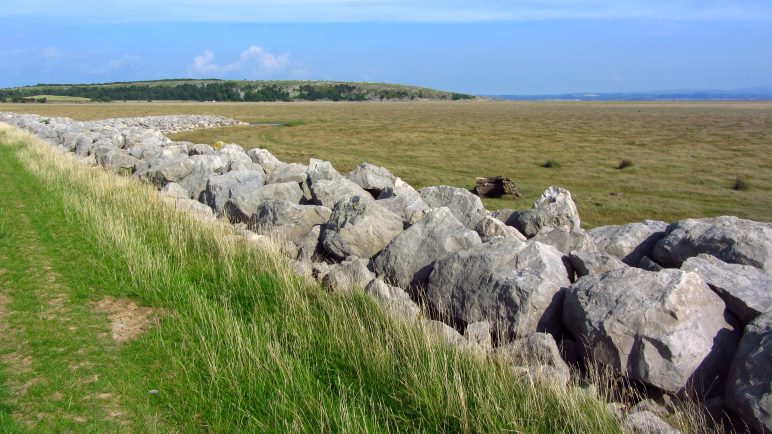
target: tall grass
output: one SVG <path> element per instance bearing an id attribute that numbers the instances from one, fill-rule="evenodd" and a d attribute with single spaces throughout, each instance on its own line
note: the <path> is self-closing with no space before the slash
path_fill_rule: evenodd
<path id="1" fill-rule="evenodd" d="M 416 432 L 619 432 L 619 426 L 601 401 L 579 391 L 519 380 L 512 371 L 430 339 L 413 326 L 392 317 L 362 293 L 329 294 L 312 281 L 292 275 L 286 262 L 274 254 L 254 249 L 236 237 L 228 225 L 202 222 L 164 206 L 151 187 L 93 168 L 77 165 L 71 156 L 53 152 L 48 145 L 14 129 L 0 125 L 0 141 L 10 144 L 20 162 L 38 181 L 52 201 L 61 202 L 67 223 L 84 236 L 83 250 L 71 254 L 93 254 L 95 271 L 108 274 L 147 305 L 159 307 L 164 314 L 160 326 L 142 341 L 164 355 L 159 371 L 152 373 L 158 384 L 157 404 L 165 409 L 169 422 L 183 431 L 240 432 L 300 431 L 305 432 Z"/>

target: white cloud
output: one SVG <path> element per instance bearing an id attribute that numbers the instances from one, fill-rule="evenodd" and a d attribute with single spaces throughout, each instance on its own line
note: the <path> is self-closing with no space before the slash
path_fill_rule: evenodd
<path id="1" fill-rule="evenodd" d="M 46 16 L 117 21 L 171 22 L 178 21 L 222 22 L 324 22 L 387 21 L 418 22 L 457 22 L 511 20 L 577 19 L 607 19 L 630 18 L 678 20 L 713 20 L 772 21 L 772 4 L 767 0 L 505 0 L 252 0 L 225 0 L 214 3 L 209 0 L 179 0 L 171 2 L 158 2 L 154 0 L 127 0 L 120 2 L 108 2 L 93 0 L 52 1 L 48 0 L 27 0 L 23 2 L 12 2 L 0 9 L 0 16 Z"/>
<path id="2" fill-rule="evenodd" d="M 260 78 L 280 73 L 288 72 L 294 75 L 302 75 L 302 67 L 293 64 L 289 52 L 278 55 L 272 53 L 258 46 L 251 46 L 242 52 L 236 60 L 231 63 L 221 65 L 214 62 L 214 53 L 210 50 L 206 50 L 200 55 L 194 57 L 193 63 L 188 69 L 188 74 L 194 77 L 227 77 L 250 78 Z"/>

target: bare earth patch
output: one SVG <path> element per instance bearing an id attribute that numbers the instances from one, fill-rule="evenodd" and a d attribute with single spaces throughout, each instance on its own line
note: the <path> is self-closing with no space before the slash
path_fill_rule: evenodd
<path id="1" fill-rule="evenodd" d="M 115 342 L 119 343 L 135 339 L 148 329 L 155 323 L 156 319 L 155 311 L 151 308 L 138 306 L 137 304 L 128 299 L 109 297 L 109 296 L 96 303 L 95 307 L 98 312 L 106 313 L 110 316 L 112 336 Z"/>

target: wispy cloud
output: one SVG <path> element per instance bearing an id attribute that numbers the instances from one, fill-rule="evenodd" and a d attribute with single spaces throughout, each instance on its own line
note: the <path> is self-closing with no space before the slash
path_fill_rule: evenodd
<path id="1" fill-rule="evenodd" d="M 118 21 L 170 22 L 175 21 L 228 22 L 329 22 L 384 21 L 419 22 L 458 22 L 504 20 L 587 19 L 622 19 L 627 18 L 681 20 L 717 20 L 766 21 L 772 20 L 772 4 L 767 0 L 498 0 L 303 0 L 230 0 L 214 3 L 209 0 L 181 0 L 174 2 L 158 2 L 154 0 L 128 0 L 116 4 L 94 0 L 73 0 L 52 5 L 48 0 L 29 0 L 9 4 L 0 9 L 0 16 L 63 16 Z"/>
<path id="2" fill-rule="evenodd" d="M 253 45 L 242 51 L 235 61 L 225 64 L 215 64 L 215 54 L 210 50 L 206 50 L 200 55 L 194 57 L 193 62 L 188 69 L 188 74 L 194 77 L 217 77 L 262 78 L 280 73 L 289 73 L 293 75 L 301 75 L 303 69 L 293 62 L 289 53 L 274 54 L 261 47 Z"/>

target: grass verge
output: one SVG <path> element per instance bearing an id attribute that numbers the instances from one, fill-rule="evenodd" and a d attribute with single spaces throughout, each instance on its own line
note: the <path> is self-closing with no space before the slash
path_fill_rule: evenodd
<path id="1" fill-rule="evenodd" d="M 392 432 L 619 432 L 619 427 L 602 402 L 585 393 L 520 381 L 511 371 L 429 340 L 412 326 L 394 319 L 362 293 L 329 294 L 312 282 L 292 275 L 284 261 L 266 252 L 256 251 L 239 240 L 226 225 L 203 223 L 161 205 L 154 190 L 147 186 L 92 168 L 77 166 L 69 156 L 54 153 L 47 145 L 23 133 L 0 126 L 0 172 L 11 187 L 4 192 L 23 208 L 3 211 L 4 231 L 16 231 L 17 212 L 29 218 L 26 224 L 69 289 L 69 300 L 81 303 L 108 295 L 129 297 L 164 312 L 159 326 L 136 342 L 121 349 L 117 361 L 134 373 L 135 384 L 125 389 L 127 418 L 138 430 L 234 432 Z M 115 390 L 125 387 L 117 375 Z M 159 390 L 157 395 L 146 395 L 149 387 Z M 53 346 L 48 357 L 58 357 Z M 148 413 L 157 414 L 150 422 L 146 418 Z"/>

